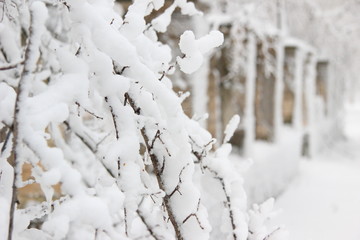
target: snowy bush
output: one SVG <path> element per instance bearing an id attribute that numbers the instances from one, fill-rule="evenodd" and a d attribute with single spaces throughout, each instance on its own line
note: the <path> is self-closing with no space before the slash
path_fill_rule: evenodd
<path id="1" fill-rule="evenodd" d="M 252 209 L 249 212 L 249 231 L 248 240 L 281 240 L 288 239 L 288 232 L 282 227 L 277 227 L 271 226 L 271 220 L 277 213 L 273 211 L 274 201 L 275 199 L 271 198 L 266 201 L 260 205 L 254 204 Z"/>
<path id="2" fill-rule="evenodd" d="M 1 144 L 0 167 L 0 238 L 17 239 L 207 239 L 221 236 L 227 239 L 247 239 L 248 233 L 245 194 L 242 187 L 242 179 L 227 157 L 231 149 L 228 142 L 239 120 L 235 118 L 227 129 L 224 144 L 214 153 L 210 153 L 214 141 L 209 133 L 184 114 L 181 105 L 182 98 L 173 91 L 169 75 L 178 67 L 186 73 L 194 72 L 202 64 L 203 54 L 220 45 L 223 40 L 222 34 L 215 31 L 197 39 L 192 32 L 187 31 L 180 37 L 180 50 L 184 53 L 173 62 L 169 46 L 157 40 L 157 32 L 166 32 L 173 11 L 178 8 L 186 15 L 199 14 L 194 5 L 183 0 L 177 0 L 161 14 L 148 24 L 144 18 L 154 11 L 158 11 L 164 4 L 164 0 L 135 0 L 122 18 L 116 11 L 112 0 L 17 1 L 0 1 L 3 6 L 0 27 L 0 128 Z M 44 197 L 44 202 L 28 201 L 25 207 L 20 208 L 16 197 L 22 187 L 38 183 Z M 24 180 L 22 170 L 25 163 L 31 166 L 31 177 Z M 54 185 L 60 185 L 60 192 L 54 191 Z M 210 182 L 215 182 L 214 189 L 208 189 Z M 221 227 L 215 224 L 222 219 Z"/>

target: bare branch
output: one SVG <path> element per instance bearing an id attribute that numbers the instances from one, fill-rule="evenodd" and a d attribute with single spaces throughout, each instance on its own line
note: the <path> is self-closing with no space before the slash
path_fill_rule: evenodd
<path id="1" fill-rule="evenodd" d="M 103 120 L 104 118 L 99 116 L 85 108 L 80 105 L 80 103 L 76 102 L 74 103 L 79 107 L 83 108 L 83 110 L 96 118 L 99 119 Z"/>
<path id="2" fill-rule="evenodd" d="M 279 226 L 278 228 L 277 228 L 266 236 L 263 240 L 267 240 L 275 233 L 281 229 Z"/>
<path id="3" fill-rule="evenodd" d="M 0 71 L 10 70 L 11 69 L 15 68 L 24 63 L 24 60 L 22 60 L 22 61 L 14 63 L 12 63 L 2 66 L 0 66 Z"/>
<path id="4" fill-rule="evenodd" d="M 118 75 L 122 75 L 127 68 L 130 68 L 130 66 L 122 66 L 124 67 L 117 66 L 119 65 L 114 62 L 116 61 L 113 61 L 113 69 L 114 73 Z"/>
<path id="5" fill-rule="evenodd" d="M 66 1 L 62 1 L 62 4 L 66 7 L 68 11 L 70 11 L 70 7 L 71 7 Z"/>
<path id="6" fill-rule="evenodd" d="M 184 219 L 183 223 L 184 223 L 191 217 L 195 217 L 195 219 L 196 219 L 198 223 L 200 228 L 203 230 L 205 229 L 202 225 L 197 215 L 198 214 L 193 213 L 189 215 L 188 216 L 188 217 Z"/>
<path id="7" fill-rule="evenodd" d="M 75 56 L 79 56 L 79 55 L 81 52 L 81 47 L 80 45 L 75 54 Z"/>
<path id="8" fill-rule="evenodd" d="M 164 77 L 166 73 L 167 72 L 163 71 L 161 77 L 157 80 L 161 81 Z"/>
<path id="9" fill-rule="evenodd" d="M 150 146 L 151 146 L 151 149 L 153 149 L 155 141 L 157 140 L 155 139 L 159 139 L 163 144 L 163 142 L 160 138 L 160 134 L 161 136 L 160 131 L 161 130 L 157 130 L 157 131 L 154 137 Z"/>
<path id="10" fill-rule="evenodd" d="M 117 123 L 116 118 L 117 120 L 117 115 L 115 114 L 112 106 L 109 102 L 109 101 L 108 97 L 105 97 L 105 102 L 108 103 L 109 108 L 111 113 L 114 125 L 116 137 L 117 141 L 119 139 L 119 135 Z"/>
<path id="11" fill-rule="evenodd" d="M 144 33 L 149 30 L 149 29 L 153 27 L 151 23 L 150 23 L 146 25 L 148 26 L 144 29 L 143 33 Z"/>
<path id="12" fill-rule="evenodd" d="M 188 165 L 189 167 L 189 162 L 188 164 L 184 166 L 181 170 L 179 174 L 179 178 L 177 186 L 174 189 L 169 195 L 170 199 L 172 197 L 175 192 L 178 192 L 181 196 L 182 194 L 179 189 L 180 189 L 180 186 L 182 182 L 183 182 L 181 177 L 183 173 L 183 172 Z"/>
<path id="13" fill-rule="evenodd" d="M 214 139 L 212 139 L 206 144 L 202 147 L 190 136 L 189 137 L 192 150 L 192 153 L 196 158 L 198 160 L 193 162 L 196 163 L 200 164 L 200 168 L 202 172 L 203 174 L 204 172 L 203 161 L 201 160 L 206 157 L 208 152 L 207 151 L 206 149 L 209 145 L 214 143 Z M 200 152 L 195 150 L 194 146 L 196 146 L 196 148 L 199 148 L 203 150 Z"/>
<path id="14" fill-rule="evenodd" d="M 4 153 L 6 149 L 9 142 L 10 137 L 12 133 L 12 127 L 10 127 L 9 126 L 8 131 L 6 135 L 5 140 L 1 149 L 0 156 Z"/>
<path id="15" fill-rule="evenodd" d="M 163 140 L 161 138 L 162 132 L 161 134 L 160 130 L 157 130 L 157 131 L 153 139 L 150 147 L 151 147 L 150 149 L 152 150 L 154 146 L 154 144 L 157 138 L 160 141 L 165 148 L 166 151 L 169 157 L 171 157 L 171 155 Z"/>
<path id="16" fill-rule="evenodd" d="M 128 228 L 127 213 L 127 209 L 128 208 L 124 207 L 124 213 L 125 227 L 125 233 L 127 237 L 129 236 L 128 233 Z"/>
<path id="17" fill-rule="evenodd" d="M 200 228 L 203 230 L 205 229 L 202 225 L 196 213 L 191 213 L 193 214 L 188 215 L 183 221 L 183 224 L 192 217 L 196 217 L 194 218 L 196 219 L 198 223 Z M 200 207 L 200 202 L 201 202 L 200 198 L 199 198 L 196 212 L 198 212 Z"/>
<path id="18" fill-rule="evenodd" d="M 163 157 L 163 161 L 162 166 L 160 170 L 160 174 L 163 174 L 165 167 L 166 160 L 164 156 Z"/>
<path id="19" fill-rule="evenodd" d="M 162 71 L 162 73 L 159 79 L 157 80 L 161 81 L 162 81 L 162 80 L 171 69 L 175 67 L 174 65 L 170 65 L 168 69 L 166 71 Z"/>

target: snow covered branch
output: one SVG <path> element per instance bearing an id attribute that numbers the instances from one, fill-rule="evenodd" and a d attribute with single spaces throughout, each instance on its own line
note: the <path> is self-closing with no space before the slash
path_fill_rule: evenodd
<path id="1" fill-rule="evenodd" d="M 0 84 L 0 106 L 6 105 L 5 114 L 0 113 L 1 160 L 7 159 L 11 166 L 0 161 L 0 184 L 6 188 L 0 188 L 0 203 L 4 202 L 8 216 L 2 220 L 2 207 L 0 214 L 1 222 L 9 223 L 7 235 L 0 233 L 0 238 L 45 239 L 139 239 L 143 238 L 189 240 L 207 240 L 212 232 L 221 238 L 245 239 L 248 233 L 244 206 L 246 202 L 242 186 L 242 179 L 228 158 L 230 132 L 235 131 L 237 120 L 228 129 L 222 146 L 216 151 L 211 150 L 215 139 L 194 120 L 185 115 L 181 105 L 184 97 L 173 91 L 172 75 L 178 66 L 185 73 L 193 73 L 207 60 L 206 56 L 225 39 L 218 30 L 196 38 L 193 31 L 182 31 L 176 61 L 167 42 L 159 42 L 160 35 L 166 33 L 175 9 L 186 15 L 201 15 L 192 2 L 177 0 L 166 6 L 164 0 L 135 0 L 126 11 L 118 13 L 112 1 L 67 0 L 57 3 L 38 1 L 19 3 L 18 9 L 23 9 L 24 17 L 15 16 L 10 22 L 6 14 L 0 40 L 3 54 L 0 58 L 0 75 L 7 76 Z M 215 194 L 202 184 L 198 179 L 214 184 Z M 219 227 L 216 222 L 220 219 L 225 219 L 223 226 Z M 21 199 L 17 205 L 17 199 L 22 193 L 26 197 Z M 30 201 L 35 205 L 26 206 Z M 211 200 L 218 208 L 214 209 Z"/>
<path id="2" fill-rule="evenodd" d="M 232 207 L 232 202 L 229 194 L 227 190 L 228 187 L 225 184 L 225 180 L 221 177 L 219 175 L 216 171 L 207 166 L 204 166 L 204 169 L 208 170 L 209 172 L 213 174 L 215 179 L 219 180 L 220 184 L 221 182 L 222 189 L 226 199 L 226 203 L 225 201 L 226 207 L 227 207 L 229 212 L 229 216 L 231 223 L 233 239 L 236 240 L 238 239 L 238 235 L 237 237 L 236 232 L 237 227 L 236 227 L 234 219 L 234 215 Z"/>
<path id="3" fill-rule="evenodd" d="M 14 120 L 12 129 L 14 142 L 13 147 L 13 160 L 12 164 L 14 168 L 13 174 L 12 195 L 10 210 L 8 237 L 8 240 L 12 239 L 14 224 L 15 205 L 17 200 L 17 186 L 16 181 L 21 172 L 19 172 L 20 164 L 19 156 L 20 154 L 23 137 L 20 129 L 22 128 L 21 124 L 25 117 L 23 113 L 25 108 L 24 103 L 25 99 L 29 96 L 30 90 L 31 75 L 35 68 L 36 62 L 38 58 L 38 54 L 40 45 L 40 39 L 44 29 L 44 24 L 47 17 L 47 11 L 43 3 L 35 2 L 31 7 L 31 23 L 29 33 L 29 41 L 25 53 L 24 65 L 23 69 L 17 90 L 17 95 L 15 105 L 15 109 Z"/>
<path id="4" fill-rule="evenodd" d="M 175 212 L 171 203 L 170 199 L 177 190 L 178 192 L 180 187 L 181 181 L 181 174 L 186 166 L 184 166 L 181 170 L 179 174 L 179 182 L 174 189 L 170 194 L 166 193 L 165 181 L 163 173 L 164 168 L 166 163 L 165 160 L 161 163 L 160 163 L 159 159 L 163 159 L 162 157 L 154 153 L 154 145 L 153 147 L 155 141 L 159 136 L 157 131 L 155 136 L 152 141 L 150 141 L 151 137 L 147 134 L 147 130 L 145 127 L 140 130 L 145 144 L 151 160 L 154 167 L 154 173 L 157 179 L 160 189 L 164 191 L 166 194 L 163 199 L 169 218 L 174 228 L 177 240 L 181 240 L 185 239 L 181 230 L 181 222 L 177 221 L 175 217 Z M 136 114 L 141 115 L 141 108 L 137 106 L 134 101 L 128 93 L 125 93 L 125 97 Z"/>

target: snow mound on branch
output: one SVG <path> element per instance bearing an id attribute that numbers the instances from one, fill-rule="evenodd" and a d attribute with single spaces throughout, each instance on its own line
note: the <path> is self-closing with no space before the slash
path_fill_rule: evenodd
<path id="1" fill-rule="evenodd" d="M 289 239 L 288 233 L 282 226 L 277 226 L 273 227 L 269 226 L 269 221 L 276 216 L 278 212 L 273 210 L 274 208 L 274 202 L 275 202 L 274 198 L 270 198 L 261 204 L 254 204 L 252 209 L 249 210 L 249 233 L 248 240 L 261 240 L 265 239 L 272 240 L 285 240 Z"/>
<path id="2" fill-rule="evenodd" d="M 162 32 L 163 33 L 167 31 L 167 27 L 168 27 L 171 21 L 171 17 L 176 8 L 178 7 L 181 9 L 181 13 L 184 15 L 192 16 L 197 15 L 202 15 L 202 12 L 198 11 L 195 6 L 193 2 L 188 2 L 185 0 L 176 0 L 171 6 L 166 9 L 164 13 L 152 20 L 151 24 L 154 29 L 158 32 Z"/>
<path id="3" fill-rule="evenodd" d="M 2 126 L 2 122 L 6 123 L 7 125 L 11 125 L 13 120 L 12 118 L 14 110 L 16 95 L 16 94 L 13 88 L 2 82 L 3 83 L 0 83 L 0 121 L 0 130 Z"/>
<path id="4" fill-rule="evenodd" d="M 226 127 L 225 132 L 224 143 L 226 143 L 230 140 L 237 128 L 240 122 L 240 116 L 236 114 L 236 115 L 233 116 Z"/>
<path id="5" fill-rule="evenodd" d="M 195 34 L 191 31 L 185 31 L 180 38 L 179 46 L 181 51 L 185 56 L 183 57 L 177 57 L 177 62 L 179 65 L 181 70 L 185 73 L 190 74 L 194 72 L 199 69 L 202 64 L 204 60 L 203 55 L 209 52 L 214 48 L 219 46 L 224 42 L 224 37 L 222 33 L 218 31 L 212 31 L 208 34 L 198 39 L 195 39 Z"/>
<path id="6" fill-rule="evenodd" d="M 193 2 L 188 2 L 185 0 L 177 0 L 176 2 L 178 6 L 179 7 L 181 8 L 181 12 L 183 15 L 187 15 L 191 16 L 196 15 L 203 15 L 202 12 L 198 11 L 195 6 Z"/>

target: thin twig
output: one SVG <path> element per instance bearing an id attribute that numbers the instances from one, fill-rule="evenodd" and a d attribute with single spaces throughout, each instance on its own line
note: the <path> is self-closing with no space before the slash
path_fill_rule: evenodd
<path id="1" fill-rule="evenodd" d="M 93 153 L 96 153 L 97 152 L 97 148 L 93 146 L 93 144 L 89 141 L 85 139 L 85 137 L 72 128 L 70 124 L 68 123 L 70 122 L 65 121 L 63 122 L 64 124 L 67 128 L 67 129 L 71 129 L 71 130 L 75 135 L 76 136 L 90 149 Z"/>
<path id="2" fill-rule="evenodd" d="M 130 66 L 123 66 L 120 70 L 120 66 L 118 66 L 115 62 L 114 60 L 113 63 L 113 70 L 116 75 L 122 75 L 127 68 L 130 68 Z"/>
<path id="3" fill-rule="evenodd" d="M 177 186 L 174 189 L 169 195 L 170 199 L 172 197 L 175 192 L 178 192 L 181 196 L 182 194 L 179 189 L 180 189 L 180 186 L 182 182 L 183 182 L 181 177 L 183 173 L 183 172 L 188 165 L 189 167 L 189 162 L 188 164 L 184 166 L 181 170 L 179 174 L 179 178 Z"/>
<path id="4" fill-rule="evenodd" d="M 128 208 L 124 207 L 124 213 L 125 227 L 125 233 L 127 237 L 129 237 L 128 232 L 128 228 L 127 213 L 127 209 Z"/>
<path id="5" fill-rule="evenodd" d="M 160 130 L 157 130 L 157 131 L 152 141 L 151 145 L 151 149 L 153 149 L 155 141 L 156 141 L 157 138 L 162 144 L 164 146 L 167 153 L 170 158 L 171 156 L 171 155 L 163 140 L 161 138 L 162 132 L 161 134 Z"/>
<path id="6" fill-rule="evenodd" d="M 233 232 L 233 239 L 236 240 L 237 240 L 237 236 L 235 232 L 236 228 L 236 226 L 234 218 L 234 214 L 232 208 L 232 204 L 230 196 L 227 191 L 226 188 L 225 182 L 223 178 L 219 176 L 219 175 L 216 171 L 212 169 L 208 166 L 204 166 L 204 168 L 214 175 L 214 178 L 219 180 L 221 184 L 222 188 L 226 198 L 226 207 L 227 207 L 229 211 L 229 215 Z"/>
<path id="7" fill-rule="evenodd" d="M 10 137 L 12 133 L 12 128 L 11 126 L 8 130 L 7 134 L 5 138 L 5 140 L 1 149 L 1 151 L 0 155 L 2 155 L 5 151 L 9 142 Z"/>
<path id="8" fill-rule="evenodd" d="M 154 173 L 156 177 L 157 181 L 159 185 L 159 188 L 165 192 L 165 195 L 163 199 L 163 203 L 168 214 L 170 222 L 173 225 L 176 237 L 179 240 L 183 240 L 184 238 L 181 229 L 180 223 L 176 221 L 174 210 L 171 205 L 170 202 L 170 195 L 166 193 L 165 188 L 166 190 L 165 185 L 162 174 L 161 175 L 160 168 L 161 170 L 159 158 L 152 150 L 149 139 L 150 139 L 149 135 L 147 134 L 146 127 L 142 127 L 140 131 L 142 136 L 152 163 L 154 168 Z M 135 102 L 130 96 L 128 93 L 125 93 L 125 97 L 133 110 L 135 114 L 140 115 L 141 111 L 141 109 L 137 106 L 136 106 Z"/>
<path id="9" fill-rule="evenodd" d="M 114 110 L 112 106 L 109 102 L 109 101 L 108 97 L 105 97 L 105 102 L 108 103 L 109 108 L 111 113 L 114 125 L 116 137 L 117 140 L 119 140 L 119 135 L 117 123 L 116 118 L 117 120 L 117 116 L 114 112 Z"/>
<path id="10" fill-rule="evenodd" d="M 145 226 L 150 235 L 156 240 L 159 240 L 163 238 L 157 236 L 151 226 L 150 223 L 148 223 L 145 217 L 142 212 L 138 209 L 136 210 L 138 211 L 136 211 L 141 220 Z"/>
<path id="11" fill-rule="evenodd" d="M 174 65 L 170 65 L 168 69 L 166 71 L 162 71 L 162 74 L 158 80 L 161 81 L 162 81 L 163 77 L 164 78 L 167 73 L 168 75 L 168 73 L 171 69 L 175 67 Z"/>
<path id="12" fill-rule="evenodd" d="M 195 217 L 195 219 L 196 219 L 198 223 L 200 228 L 203 230 L 205 229 L 201 223 L 196 213 L 190 213 L 192 214 L 190 214 L 183 220 L 183 224 L 187 222 L 186 221 L 190 219 L 190 217 Z M 201 202 L 200 198 L 199 198 L 196 212 L 198 212 L 200 207 L 200 202 Z"/>
<path id="13" fill-rule="evenodd" d="M 141 209 L 141 206 L 144 200 L 144 197 L 143 197 L 140 202 L 136 211 L 136 212 L 141 220 L 144 224 L 150 234 L 155 240 L 160 240 L 165 238 L 162 236 L 158 236 L 160 235 L 156 233 L 155 228 L 161 226 L 157 224 L 158 225 L 152 226 L 150 222 L 148 222 L 146 217 L 143 212 L 143 211 L 139 210 Z M 161 233 L 161 230 L 160 231 Z"/>
<path id="14" fill-rule="evenodd" d="M 85 108 L 80 105 L 80 103 L 76 102 L 74 103 L 79 107 L 83 108 L 83 110 L 96 118 L 99 119 L 103 120 L 104 118 L 99 116 Z"/>
<path id="15" fill-rule="evenodd" d="M 69 123 L 65 121 L 64 124 L 68 127 L 66 128 L 71 129 L 72 132 L 89 150 L 95 154 L 97 153 L 98 145 L 108 136 L 106 136 L 97 144 L 95 148 L 94 148 L 90 142 L 86 140 L 86 138 L 79 133 L 73 129 L 72 128 Z M 101 159 L 99 162 L 101 163 L 104 168 L 108 173 L 110 176 L 116 179 L 116 177 L 112 172 L 104 163 Z"/>
<path id="16" fill-rule="evenodd" d="M 11 63 L 0 67 L 0 71 L 10 70 L 11 69 L 15 68 L 24 63 L 24 60 L 21 61 L 16 63 Z"/>
<path id="17" fill-rule="evenodd" d="M 263 240 L 267 240 L 275 233 L 281 229 L 279 226 L 278 228 L 277 228 L 266 236 Z"/>

